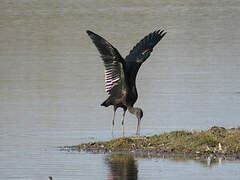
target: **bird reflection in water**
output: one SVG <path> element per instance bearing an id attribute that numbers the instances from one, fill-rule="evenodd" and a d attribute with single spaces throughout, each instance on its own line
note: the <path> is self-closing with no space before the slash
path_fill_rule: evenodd
<path id="1" fill-rule="evenodd" d="M 138 178 L 138 168 L 136 160 L 135 161 L 134 156 L 130 155 L 122 154 L 111 154 L 106 157 L 105 161 L 109 168 L 107 172 L 107 180 L 120 180 L 118 179 L 125 180 L 137 180 Z"/>

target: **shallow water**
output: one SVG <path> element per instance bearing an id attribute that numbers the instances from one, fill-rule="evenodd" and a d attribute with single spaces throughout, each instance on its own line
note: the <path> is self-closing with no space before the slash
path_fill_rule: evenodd
<path id="1" fill-rule="evenodd" d="M 206 129 L 212 125 L 231 127 L 239 126 L 240 95 L 235 92 L 240 92 L 240 63 L 239 59 L 240 35 L 240 18 L 239 14 L 240 2 L 233 0 L 226 1 L 222 0 L 200 1 L 175 0 L 165 1 L 152 0 L 147 2 L 134 0 L 130 1 L 125 0 L 120 2 L 91 0 L 85 1 L 77 1 L 73 0 L 65 1 L 6 0 L 0 2 L 0 179 L 47 179 L 49 175 L 57 179 L 111 179 L 112 175 L 121 176 L 114 171 L 115 167 L 131 173 L 133 179 L 192 179 L 238 179 L 240 175 L 238 170 L 240 166 L 239 162 L 229 161 L 221 161 L 209 167 L 208 162 L 200 163 L 194 160 L 178 161 L 162 158 L 120 157 L 120 163 L 110 155 L 94 154 L 60 151 L 57 147 L 65 145 L 71 145 L 89 141 L 110 139 L 110 131 L 112 115 L 112 109 L 99 107 L 108 95 L 104 92 L 103 66 L 95 47 L 90 41 L 85 32 L 87 28 L 100 34 L 110 41 L 120 52 L 123 56 L 127 55 L 130 49 L 146 34 L 161 27 L 165 29 L 168 33 L 154 50 L 149 60 L 141 67 L 137 80 L 139 98 L 136 105 L 142 108 L 144 112 L 141 134 L 146 135 L 178 129 Z M 134 135 L 136 127 L 136 119 L 127 112 L 125 128 L 127 135 Z M 116 118 L 115 136 L 120 136 L 121 132 L 120 118 L 122 113 L 119 109 Z"/>

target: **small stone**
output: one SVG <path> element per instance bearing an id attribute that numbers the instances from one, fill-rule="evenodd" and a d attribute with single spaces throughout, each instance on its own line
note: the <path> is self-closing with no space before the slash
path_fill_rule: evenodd
<path id="1" fill-rule="evenodd" d="M 222 151 L 222 147 L 220 142 L 219 145 L 219 150 Z"/>

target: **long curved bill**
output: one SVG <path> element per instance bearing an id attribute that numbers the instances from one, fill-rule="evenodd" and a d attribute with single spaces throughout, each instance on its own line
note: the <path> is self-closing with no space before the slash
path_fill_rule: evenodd
<path id="1" fill-rule="evenodd" d="M 139 136 L 140 134 L 140 126 L 141 120 L 142 119 L 138 118 L 138 121 L 136 135 Z"/>

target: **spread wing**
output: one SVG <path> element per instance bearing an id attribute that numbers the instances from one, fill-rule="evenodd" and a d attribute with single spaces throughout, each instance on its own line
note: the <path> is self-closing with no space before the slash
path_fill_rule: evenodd
<path id="1" fill-rule="evenodd" d="M 100 36 L 88 30 L 87 33 L 92 40 L 101 55 L 105 68 L 105 91 L 109 93 L 110 93 L 111 89 L 116 85 L 118 85 L 122 86 L 122 82 L 126 81 L 125 80 L 124 71 L 125 63 L 123 59 L 116 48 L 113 47 L 110 43 Z"/>
<path id="2" fill-rule="evenodd" d="M 129 55 L 126 56 L 125 60 L 127 73 L 128 73 L 130 77 L 134 79 L 134 81 L 135 81 L 137 73 L 141 65 L 150 55 L 155 45 L 163 38 L 166 33 L 164 30 L 157 30 L 159 31 L 155 31 L 144 37 L 141 41 L 137 43 L 135 47 L 130 51 Z"/>

